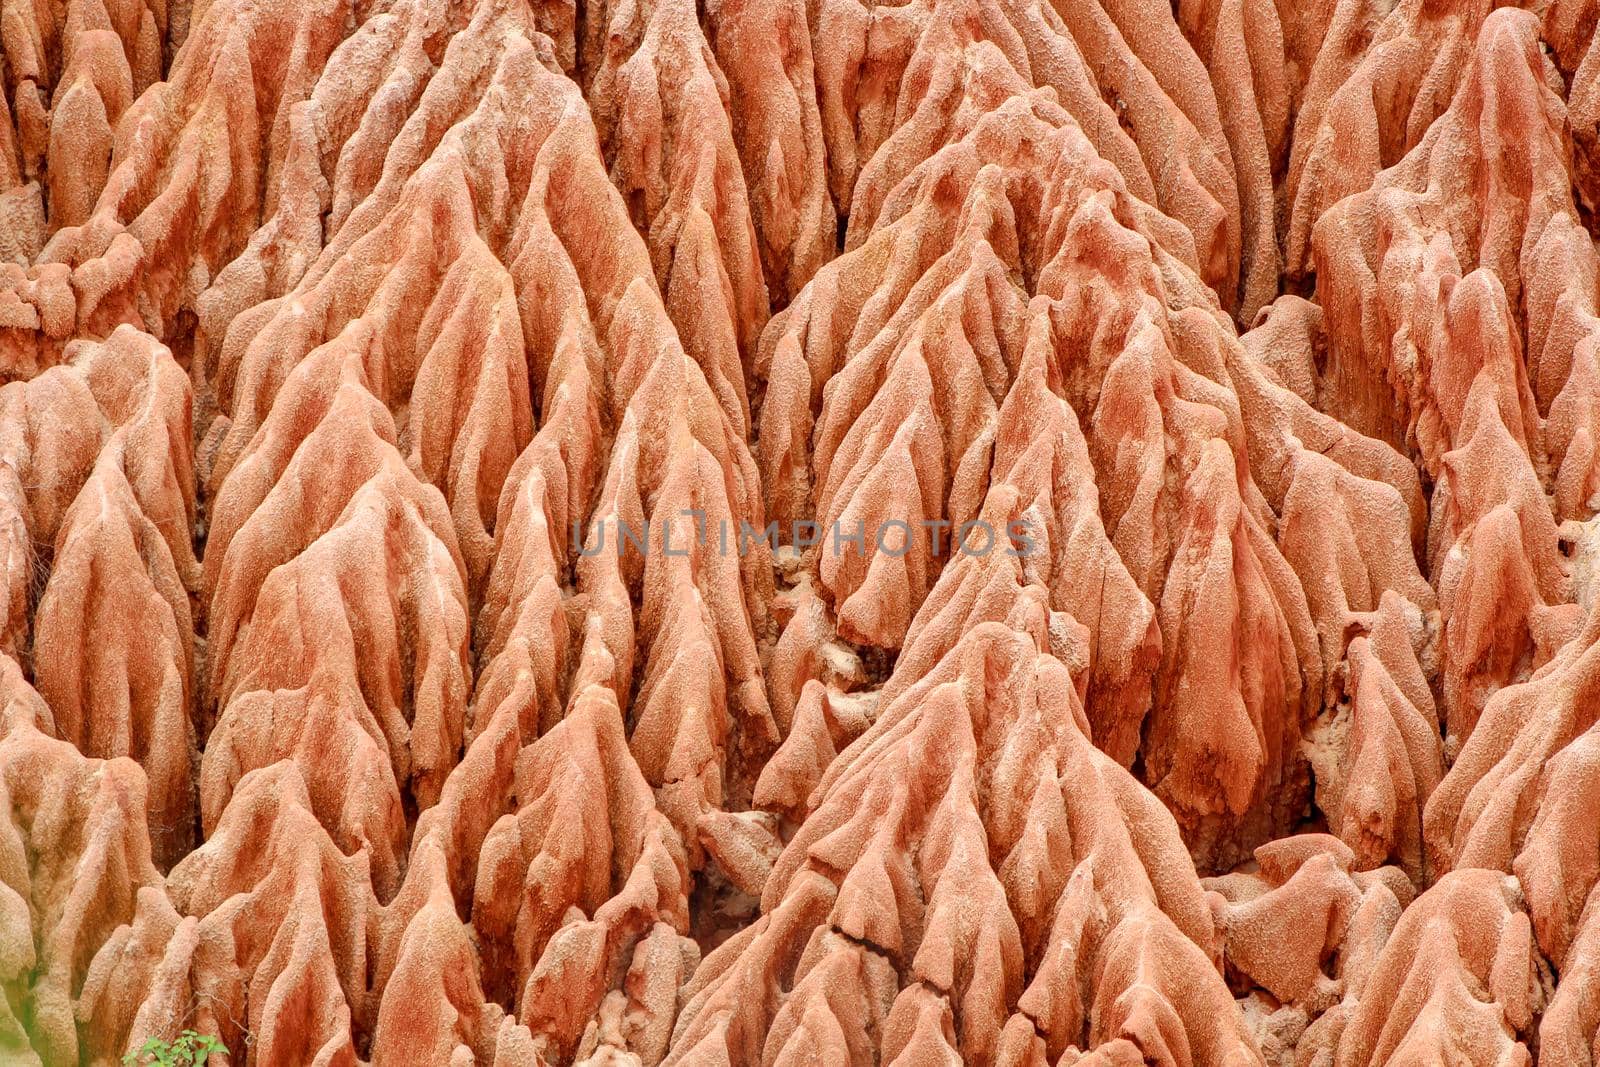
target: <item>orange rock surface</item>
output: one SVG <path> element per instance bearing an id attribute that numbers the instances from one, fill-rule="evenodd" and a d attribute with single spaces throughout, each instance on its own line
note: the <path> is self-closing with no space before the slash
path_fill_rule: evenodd
<path id="1" fill-rule="evenodd" d="M 217 1038 L 223 1067 L 934 1065 L 1161 1067 L 1596 1066 L 1600 1033 L 1600 3 L 1379 0 L 705 0 L 0 0 L 0 819 L 0 1064 L 112 1066 L 188 1029 Z"/>

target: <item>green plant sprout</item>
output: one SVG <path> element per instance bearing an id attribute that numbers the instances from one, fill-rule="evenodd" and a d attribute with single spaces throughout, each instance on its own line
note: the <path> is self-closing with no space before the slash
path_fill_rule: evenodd
<path id="1" fill-rule="evenodd" d="M 202 1067 L 213 1053 L 227 1054 L 227 1049 L 216 1036 L 201 1034 L 193 1030 L 183 1030 L 176 1041 L 170 1043 L 158 1037 L 149 1037 L 137 1051 L 128 1053 L 123 1058 L 122 1063 L 131 1067 L 142 1065 L 153 1065 L 157 1067 Z"/>

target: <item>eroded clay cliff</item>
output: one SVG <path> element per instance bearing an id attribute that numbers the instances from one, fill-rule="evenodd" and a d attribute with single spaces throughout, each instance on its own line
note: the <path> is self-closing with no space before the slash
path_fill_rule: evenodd
<path id="1" fill-rule="evenodd" d="M 108 1065 L 185 1029 L 216 1036 L 230 1065 L 927 1064 L 1341 1067 L 1438 1063 L 1591 1065 L 1600 1059 L 1600 531 L 1600 5 L 1214 0 L 815 0 L 212 0 L 199 4 L 0 0 L 0 791 L 0 1052 L 7 1063 Z"/>

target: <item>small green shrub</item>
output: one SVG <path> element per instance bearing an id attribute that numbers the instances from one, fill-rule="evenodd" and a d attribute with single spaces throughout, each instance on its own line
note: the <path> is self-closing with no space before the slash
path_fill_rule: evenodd
<path id="1" fill-rule="evenodd" d="M 203 1067 L 211 1054 L 228 1052 L 222 1042 L 216 1036 L 200 1034 L 192 1030 L 184 1030 L 176 1041 L 170 1043 L 158 1037 L 149 1037 L 137 1052 L 131 1052 L 125 1055 L 122 1062 L 130 1067 L 141 1065 L 153 1065 L 157 1067 Z"/>

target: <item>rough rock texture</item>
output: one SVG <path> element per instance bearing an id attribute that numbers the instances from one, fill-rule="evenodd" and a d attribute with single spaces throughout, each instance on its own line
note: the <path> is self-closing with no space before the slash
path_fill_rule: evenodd
<path id="1" fill-rule="evenodd" d="M 217 1036 L 224 1065 L 912 1065 L 1274 1067 L 1600 1063 L 1600 3 L 1383 0 L 807 0 L 0 0 L 0 792 L 0 1061 L 101 1066 L 186 1028 Z"/>

